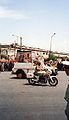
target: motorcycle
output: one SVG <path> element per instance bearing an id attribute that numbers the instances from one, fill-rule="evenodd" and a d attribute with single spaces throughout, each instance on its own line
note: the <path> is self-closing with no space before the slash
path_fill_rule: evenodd
<path id="1" fill-rule="evenodd" d="M 34 85 L 38 83 L 39 84 L 44 85 L 48 84 L 46 83 L 48 82 L 50 86 L 56 86 L 58 84 L 58 80 L 56 76 L 53 76 L 49 74 L 45 75 L 41 74 L 43 75 L 37 75 L 33 73 L 27 73 L 27 78 L 28 82 L 30 85 Z"/>

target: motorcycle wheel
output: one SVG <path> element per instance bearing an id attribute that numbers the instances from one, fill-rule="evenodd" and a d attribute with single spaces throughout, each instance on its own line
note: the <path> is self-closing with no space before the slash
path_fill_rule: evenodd
<path id="1" fill-rule="evenodd" d="M 29 84 L 34 85 L 36 83 L 33 78 L 29 79 L 31 78 L 28 79 Z"/>
<path id="2" fill-rule="evenodd" d="M 53 78 L 49 79 L 49 84 L 52 86 L 56 86 L 58 83 L 58 79 L 55 77 L 51 77 Z"/>

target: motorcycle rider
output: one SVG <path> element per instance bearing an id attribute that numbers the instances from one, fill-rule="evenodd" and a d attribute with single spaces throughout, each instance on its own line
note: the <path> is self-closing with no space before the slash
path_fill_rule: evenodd
<path id="1" fill-rule="evenodd" d="M 42 64 L 42 65 L 44 69 L 45 70 L 50 74 L 52 74 L 52 71 L 48 65 L 47 60 L 45 58 L 44 61 Z"/>
<path id="2" fill-rule="evenodd" d="M 35 74 L 40 75 L 38 76 L 45 75 L 47 76 L 48 74 L 47 70 L 48 72 L 48 70 L 44 68 L 43 67 L 40 61 L 37 61 L 36 67 L 35 70 Z"/>

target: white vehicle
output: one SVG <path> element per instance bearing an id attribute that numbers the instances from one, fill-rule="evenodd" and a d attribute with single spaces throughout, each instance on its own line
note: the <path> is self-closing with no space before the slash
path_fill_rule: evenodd
<path id="1" fill-rule="evenodd" d="M 62 64 L 64 65 L 64 69 L 68 77 L 69 75 L 69 61 L 63 61 Z"/>
<path id="2" fill-rule="evenodd" d="M 12 74 L 16 74 L 17 78 L 26 78 L 27 77 L 27 73 L 33 73 L 35 72 L 35 68 L 32 63 L 17 63 L 19 62 L 15 63 L 13 69 L 12 70 Z M 31 74 L 31 75 L 32 75 L 33 74 Z"/>
<path id="3" fill-rule="evenodd" d="M 12 74 L 16 74 L 17 78 L 26 78 L 27 77 L 27 73 L 31 73 L 32 71 L 32 74 L 35 70 L 35 69 L 32 63 L 32 52 L 27 50 L 23 51 L 18 51 L 16 57 L 16 61 L 19 61 L 15 63 L 14 62 L 14 66 L 12 70 Z"/>
<path id="4" fill-rule="evenodd" d="M 35 68 L 32 63 L 32 52 L 27 50 L 23 51 L 18 51 L 16 57 L 16 61 L 19 61 L 15 63 L 14 62 L 14 66 L 12 70 L 12 74 L 16 74 L 17 78 L 26 78 L 27 77 L 27 73 L 33 73 L 35 70 Z"/>

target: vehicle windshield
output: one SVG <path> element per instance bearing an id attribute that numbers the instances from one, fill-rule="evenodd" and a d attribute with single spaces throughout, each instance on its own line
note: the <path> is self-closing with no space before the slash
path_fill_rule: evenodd
<path id="1" fill-rule="evenodd" d="M 21 62 L 23 62 L 28 63 L 28 62 L 32 63 L 32 55 L 31 51 L 21 51 L 23 52 L 19 51 L 21 52 L 17 52 L 16 59 L 16 61 Z"/>

